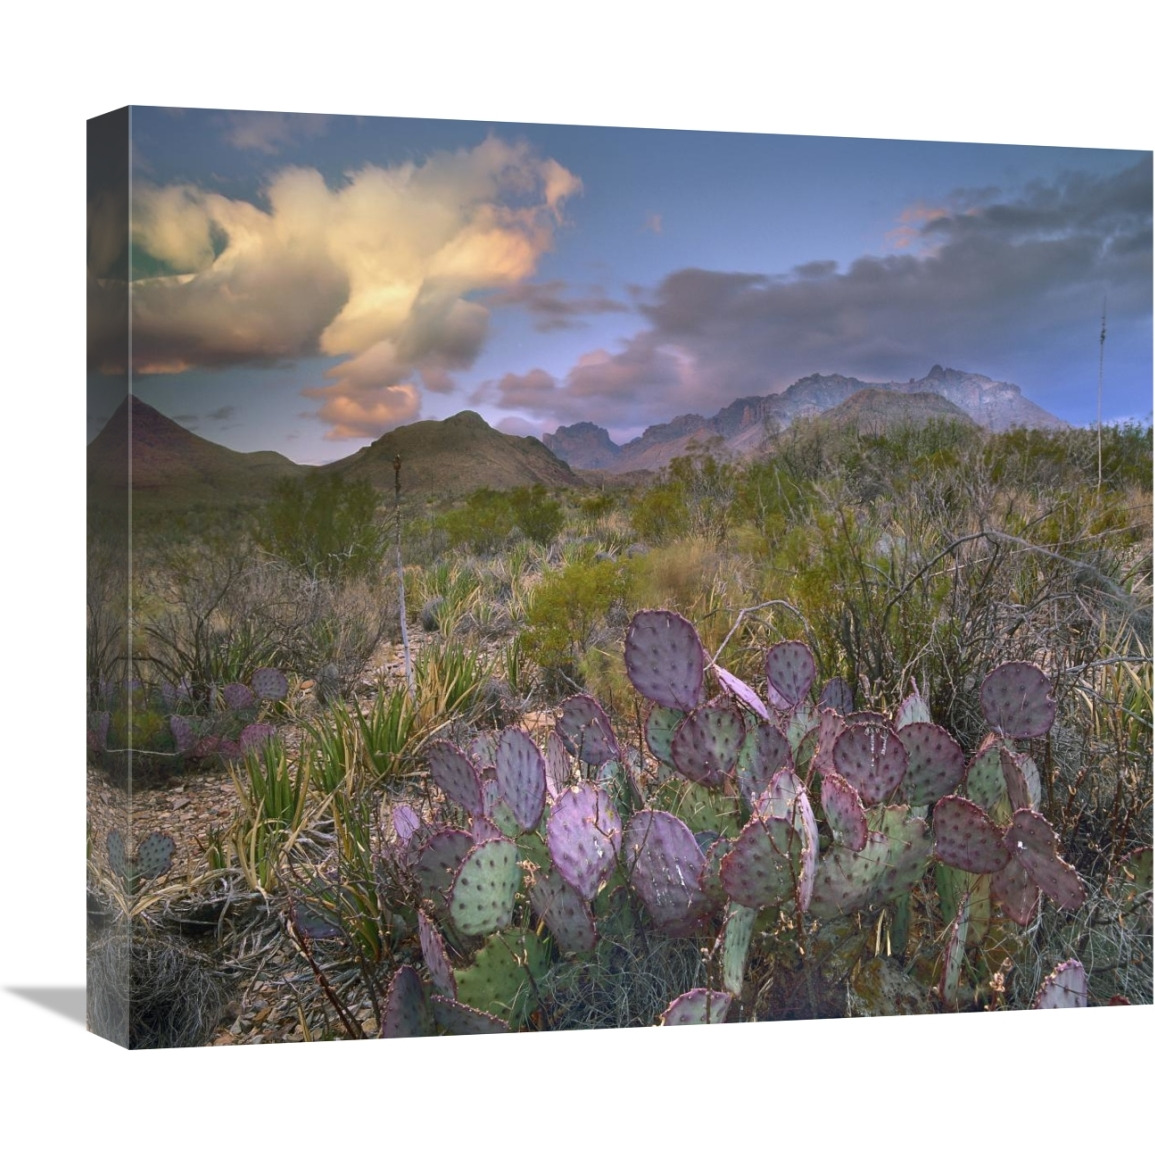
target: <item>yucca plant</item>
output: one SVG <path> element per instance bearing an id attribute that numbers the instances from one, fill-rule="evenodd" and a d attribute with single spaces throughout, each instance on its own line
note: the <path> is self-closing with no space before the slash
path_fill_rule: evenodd
<path id="1" fill-rule="evenodd" d="M 384 783 L 407 775 L 411 761 L 434 729 L 426 719 L 425 712 L 416 705 L 404 686 L 398 686 L 390 691 L 380 690 L 367 709 L 354 702 L 353 719 L 359 734 L 361 764 L 375 782 Z M 417 675 L 419 685 L 422 665 L 418 662 Z"/>
<path id="2" fill-rule="evenodd" d="M 478 648 L 466 646 L 456 640 L 444 640 L 440 644 L 428 646 L 418 659 L 416 671 L 419 707 L 422 718 L 431 724 L 437 720 L 447 721 L 457 717 L 469 717 L 480 705 L 483 690 L 491 674 L 491 665 Z"/>

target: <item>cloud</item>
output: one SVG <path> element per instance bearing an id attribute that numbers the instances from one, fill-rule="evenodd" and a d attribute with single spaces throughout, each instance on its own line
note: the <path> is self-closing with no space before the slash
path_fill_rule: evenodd
<path id="1" fill-rule="evenodd" d="M 612 299 L 597 287 L 593 287 L 585 296 L 567 297 L 569 286 L 560 279 L 546 282 L 526 282 L 487 294 L 486 304 L 495 307 L 519 307 L 525 309 L 533 318 L 534 327 L 539 333 L 585 327 L 584 316 L 633 312 L 633 307 Z"/>
<path id="2" fill-rule="evenodd" d="M 295 114 L 276 112 L 227 112 L 225 138 L 233 148 L 256 151 L 271 156 L 299 142 L 321 136 L 326 128 L 327 116 L 314 114 Z"/>
<path id="3" fill-rule="evenodd" d="M 233 405 L 226 405 L 218 408 L 207 415 L 208 419 L 219 422 L 223 422 L 232 418 L 237 412 L 237 407 Z"/>
<path id="4" fill-rule="evenodd" d="M 879 381 L 922 376 L 936 361 L 1027 385 L 1024 374 L 1046 382 L 1062 379 L 1080 350 L 1096 357 L 1099 314 L 1104 293 L 1109 299 L 1109 324 L 1126 338 L 1149 345 L 1152 307 L 1152 193 L 1150 160 L 1111 176 L 1070 175 L 1048 184 L 1034 183 L 1012 197 L 993 190 L 959 190 L 944 207 L 913 206 L 899 221 L 907 241 L 902 251 L 856 259 L 842 272 L 833 261 L 813 260 L 783 275 L 687 268 L 669 274 L 637 306 L 648 326 L 613 351 L 597 350 L 583 357 L 560 379 L 538 371 L 493 382 L 483 390 L 496 405 L 562 422 L 588 418 L 609 425 L 665 420 L 680 412 L 711 413 L 738 397 L 774 392 L 813 372 L 839 372 Z"/>
<path id="5" fill-rule="evenodd" d="M 491 137 L 475 147 L 388 169 L 366 164 L 332 186 L 313 168 L 287 167 L 274 174 L 264 191 L 265 207 L 186 183 L 166 186 L 136 182 L 132 238 L 139 264 L 156 272 L 133 283 L 134 369 L 142 373 L 177 372 L 193 366 L 220 367 L 243 363 L 276 364 L 318 354 L 345 359 L 326 373 L 329 382 L 305 392 L 323 402 L 316 415 L 332 425 L 327 437 L 376 437 L 391 425 L 419 414 L 421 387 L 444 393 L 454 388 L 452 373 L 470 367 L 485 343 L 489 312 L 485 305 L 466 298 L 482 290 L 514 288 L 535 272 L 539 259 L 551 246 L 567 199 L 581 190 L 580 180 L 554 161 L 538 157 L 528 145 Z M 279 139 L 274 122 L 263 122 L 268 143 Z M 249 147 L 258 139 L 250 123 Z"/>
<path id="6" fill-rule="evenodd" d="M 663 227 L 663 221 L 661 213 L 652 213 L 647 216 L 643 225 L 643 230 L 652 232 L 656 234 L 661 234 Z"/>

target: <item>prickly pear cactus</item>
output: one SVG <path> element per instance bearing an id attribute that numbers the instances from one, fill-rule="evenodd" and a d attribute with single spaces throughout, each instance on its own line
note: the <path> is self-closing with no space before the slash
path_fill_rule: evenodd
<path id="1" fill-rule="evenodd" d="M 714 665 L 714 672 L 721 686 L 728 692 L 742 705 L 763 720 L 770 721 L 770 715 L 766 705 L 754 690 L 746 683 L 720 666 Z"/>
<path id="2" fill-rule="evenodd" d="M 465 856 L 455 876 L 448 896 L 450 917 L 458 930 L 465 935 L 488 935 L 509 926 L 512 921 L 514 902 L 521 879 L 521 872 L 516 844 L 505 839 L 494 839 L 473 846 Z"/>
<path id="3" fill-rule="evenodd" d="M 150 879 L 160 877 L 171 869 L 175 848 L 175 842 L 170 836 L 152 832 L 138 846 L 135 860 L 137 876 Z"/>
<path id="4" fill-rule="evenodd" d="M 699 884 L 706 859 L 692 832 L 678 817 L 665 811 L 641 810 L 634 815 L 625 834 L 624 851 L 627 870 L 632 884 L 661 932 L 675 936 L 693 934 L 710 908 L 710 902 Z"/>
<path id="5" fill-rule="evenodd" d="M 683 1025 L 704 1025 L 724 1022 L 733 997 L 729 992 L 711 990 L 704 988 L 695 988 L 672 1001 L 662 1016 L 660 1026 Z"/>
<path id="6" fill-rule="evenodd" d="M 556 731 L 564 744 L 566 751 L 588 765 L 599 766 L 610 760 L 620 760 L 621 754 L 608 717 L 598 702 L 588 695 L 581 694 L 567 698 L 561 705 L 561 714 L 556 724 Z"/>
<path id="7" fill-rule="evenodd" d="M 814 658 L 808 646 L 801 641 L 785 641 L 770 647 L 767 653 L 765 664 L 771 705 L 781 710 L 788 710 L 796 706 L 806 698 L 814 681 L 816 666 Z"/>
<path id="8" fill-rule="evenodd" d="M 1011 855 L 1004 843 L 1003 832 L 991 822 L 985 811 L 968 799 L 949 794 L 940 800 L 935 807 L 933 817 L 936 857 L 949 865 L 974 874 L 990 874 L 1003 869 L 1010 860 Z"/>
<path id="9" fill-rule="evenodd" d="M 260 668 L 254 671 L 251 680 L 252 689 L 258 698 L 269 701 L 276 701 L 283 700 L 288 694 L 288 684 L 287 680 L 282 672 L 273 668 Z"/>
<path id="10" fill-rule="evenodd" d="M 545 761 L 539 749 L 527 733 L 519 728 L 508 728 L 502 732 L 496 749 L 495 760 L 496 779 L 502 798 L 522 831 L 532 830 L 537 826 L 543 814 L 546 795 L 546 772 Z"/>
<path id="11" fill-rule="evenodd" d="M 892 796 L 905 777 L 908 764 L 907 753 L 897 734 L 886 724 L 865 722 L 851 725 L 838 736 L 833 748 L 833 760 L 836 771 L 856 788 L 865 806 L 874 806 Z"/>
<path id="12" fill-rule="evenodd" d="M 733 771 L 745 736 L 745 725 L 739 710 L 727 705 L 706 705 L 690 713 L 679 726 L 672 739 L 671 748 L 674 765 L 680 775 L 690 780 L 711 787 L 721 786 Z"/>
<path id="13" fill-rule="evenodd" d="M 1052 695 L 1050 681 L 1039 667 L 1030 662 L 1008 662 L 998 667 L 985 678 L 980 691 L 980 702 L 985 717 L 992 730 L 1006 737 L 1024 739 L 1042 736 L 1050 729 L 1055 719 L 1056 705 Z"/>
<path id="14" fill-rule="evenodd" d="M 1029 810 L 1017 810 L 1005 837 L 1008 853 L 1012 853 L 1034 883 L 1062 909 L 1073 910 L 1081 906 L 1085 898 L 1085 890 L 1074 868 L 1060 858 L 1058 852 L 1058 839 L 1052 827 L 1042 815 Z"/>
<path id="15" fill-rule="evenodd" d="M 481 783 L 477 767 L 463 751 L 452 743 L 444 740 L 437 740 L 429 744 L 427 759 L 431 777 L 444 793 L 448 799 L 472 815 L 481 814 L 484 808 Z"/>
<path id="16" fill-rule="evenodd" d="M 833 771 L 823 777 L 821 788 L 821 802 L 824 813 L 836 843 L 853 852 L 861 852 L 866 845 L 868 828 L 864 808 L 857 790 L 840 775 Z"/>
<path id="17" fill-rule="evenodd" d="M 1070 959 L 1060 964 L 1042 982 L 1033 1004 L 1033 1009 L 1051 1009 L 1084 1008 L 1088 1006 L 1088 988 L 1086 972 L 1081 963 L 1076 959 Z"/>
<path id="18" fill-rule="evenodd" d="M 595 922 L 588 905 L 578 892 L 557 872 L 549 870 L 537 873 L 530 887 L 529 896 L 534 912 L 545 922 L 560 950 L 566 953 L 585 953 L 593 950 L 597 941 Z"/>
<path id="19" fill-rule="evenodd" d="M 722 963 L 723 985 L 728 992 L 736 997 L 741 995 L 746 960 L 758 911 L 731 902 L 723 929 L 723 942 Z"/>
<path id="20" fill-rule="evenodd" d="M 417 1037 L 431 1035 L 433 1023 L 428 1001 L 420 979 L 413 967 L 403 964 L 394 974 L 389 986 L 382 1012 L 380 1035 L 384 1038 Z"/>
<path id="21" fill-rule="evenodd" d="M 433 922 L 419 908 L 417 917 L 419 936 L 423 957 L 433 984 L 441 994 L 454 999 L 458 996 L 456 983 L 442 936 Z"/>
<path id="22" fill-rule="evenodd" d="M 705 655 L 697 632 L 691 623 L 675 612 L 662 610 L 643 610 L 636 613 L 628 628 L 625 641 L 625 660 L 627 675 L 640 694 L 662 706 L 687 712 L 697 707 L 701 701 L 705 663 Z"/>
<path id="23" fill-rule="evenodd" d="M 601 884 L 614 868 L 621 845 L 622 825 L 618 812 L 606 790 L 592 783 L 584 782 L 563 792 L 554 803 L 546 824 L 546 838 L 551 858 L 562 876 L 587 902 L 594 898 Z"/>
<path id="24" fill-rule="evenodd" d="M 907 754 L 908 763 L 903 785 L 905 800 L 913 806 L 931 805 L 952 791 L 962 779 L 966 768 L 966 757 L 960 746 L 944 729 L 927 721 L 916 721 L 907 724 L 898 730 L 898 737 Z"/>
<path id="25" fill-rule="evenodd" d="M 510 1029 L 509 1023 L 502 1019 L 440 995 L 434 994 L 430 1000 L 433 1018 L 438 1027 L 448 1035 L 468 1035 L 508 1033 Z"/>

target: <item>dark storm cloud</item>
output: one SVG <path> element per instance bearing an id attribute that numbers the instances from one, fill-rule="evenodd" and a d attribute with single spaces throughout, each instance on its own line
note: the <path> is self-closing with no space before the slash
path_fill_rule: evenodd
<path id="1" fill-rule="evenodd" d="M 786 276 L 687 268 L 668 275 L 637 309 L 650 325 L 613 353 L 592 353 L 547 389 L 535 375 L 500 381 L 493 392 L 499 404 L 565 422 L 581 416 L 609 423 L 628 411 L 643 420 L 662 420 L 684 411 L 709 413 L 738 396 L 776 391 L 813 372 L 838 372 L 881 380 L 923 376 L 936 361 L 1010 380 L 1029 365 L 1041 379 L 1064 372 L 1072 356 L 1089 348 L 1087 331 L 1097 337 L 1101 301 L 1109 298 L 1112 333 L 1134 340 L 1150 332 L 1152 263 L 1151 162 L 1147 160 L 1113 176 L 1068 175 L 1050 184 L 1034 183 L 1012 198 L 988 189 L 959 191 L 943 206 L 917 206 L 903 214 L 903 226 L 892 239 L 902 251 L 858 258 L 840 273 L 832 261 L 818 260 L 797 266 Z"/>

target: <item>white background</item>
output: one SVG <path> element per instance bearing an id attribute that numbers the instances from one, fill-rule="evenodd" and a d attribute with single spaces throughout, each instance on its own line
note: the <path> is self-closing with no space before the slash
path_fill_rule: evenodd
<path id="1" fill-rule="evenodd" d="M 1148 1126 L 1153 1008 L 1073 1014 L 970 1015 L 883 1022 L 780 1023 L 712 1031 L 620 1033 L 139 1053 L 124 1053 L 20 989 L 69 990 L 79 1012 L 83 979 L 83 725 L 84 119 L 129 103 L 1152 149 L 1151 60 L 1136 4 L 1110 0 L 1078 8 L 979 1 L 964 6 L 898 2 L 783 6 L 766 12 L 726 0 L 676 9 L 670 4 L 436 3 L 416 17 L 387 4 L 260 5 L 155 3 L 18 7 L 5 18 L 3 285 L 6 310 L 4 493 L 3 765 L 0 1044 L 5 1065 L 5 1129 L 21 1150 L 51 1150 L 70 1139 L 181 1152 L 258 1143 L 283 1148 L 321 1139 L 331 1148 L 489 1149 L 581 1144 L 585 1151 L 668 1140 L 671 1150 L 706 1150 L 746 1138 L 770 1150 L 792 1140 L 817 1149 L 1009 1148 L 1014 1138 L 1076 1150 L 1086 1141 L 1131 1143 Z"/>

